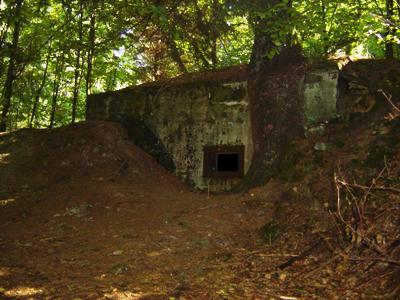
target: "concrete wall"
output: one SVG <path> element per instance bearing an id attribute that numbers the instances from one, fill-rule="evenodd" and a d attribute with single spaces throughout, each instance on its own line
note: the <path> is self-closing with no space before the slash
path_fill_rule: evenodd
<path id="1" fill-rule="evenodd" d="M 172 169 L 184 181 L 198 189 L 214 191 L 227 191 L 241 184 L 242 178 L 215 178 L 211 179 L 203 178 L 203 146 L 244 145 L 244 175 L 249 169 L 253 155 L 252 119 L 250 113 L 250 108 L 246 69 L 241 69 L 236 67 L 228 72 L 210 72 L 206 74 L 188 75 L 189 80 L 179 78 L 169 81 L 152 83 L 108 93 L 89 95 L 87 106 L 87 120 L 110 120 L 124 123 L 136 143 L 155 157 L 166 167 Z M 300 82 L 294 82 L 299 85 L 295 90 L 300 91 L 304 101 L 304 113 L 308 122 L 321 121 L 336 116 L 336 107 L 338 72 L 335 66 L 311 68 Z M 286 98 L 291 89 L 287 89 L 276 91 Z M 274 115 L 279 120 L 287 118 Z M 281 108 L 278 112 L 285 112 Z"/>
<path id="2" fill-rule="evenodd" d="M 239 184 L 242 179 L 209 179 L 203 178 L 203 147 L 207 145 L 245 145 L 244 162 L 244 172 L 246 173 L 252 160 L 253 146 L 251 131 L 251 123 L 247 90 L 247 81 L 210 83 L 202 81 L 180 85 L 152 86 L 145 85 L 110 93 L 106 93 L 88 96 L 87 119 L 94 120 L 107 120 L 122 121 L 130 119 L 140 120 L 157 138 L 171 158 L 175 167 L 175 172 L 182 180 L 199 189 L 209 189 L 213 191 L 222 191 L 229 190 Z M 137 121 L 125 124 L 137 124 Z"/>
<path id="3" fill-rule="evenodd" d="M 310 70 L 306 73 L 304 83 L 304 110 L 307 123 L 311 123 L 328 120 L 337 116 L 337 99 L 338 93 L 337 88 L 339 72 L 336 66 L 325 66 L 323 67 L 317 67 Z"/>

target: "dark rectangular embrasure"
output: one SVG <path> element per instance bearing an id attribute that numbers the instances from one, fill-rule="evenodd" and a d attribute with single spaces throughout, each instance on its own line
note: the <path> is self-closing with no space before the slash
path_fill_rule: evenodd
<path id="1" fill-rule="evenodd" d="M 222 145 L 220 146 L 204 146 L 203 171 L 203 177 L 208 178 L 238 178 L 243 177 L 244 169 L 244 145 Z"/>

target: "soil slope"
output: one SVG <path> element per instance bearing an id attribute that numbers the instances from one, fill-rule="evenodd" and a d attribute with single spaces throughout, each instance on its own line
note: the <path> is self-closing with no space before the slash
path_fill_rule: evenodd
<path id="1" fill-rule="evenodd" d="M 374 122 L 362 122 L 351 127 L 345 124 L 321 125 L 309 130 L 307 138 L 295 143 L 279 176 L 264 186 L 239 195 L 211 195 L 191 191 L 174 176 L 158 165 L 155 160 L 130 142 L 124 129 L 119 124 L 103 122 L 86 122 L 54 130 L 24 130 L 0 135 L 0 298 L 11 299 L 348 299 L 396 298 L 400 283 L 398 279 L 400 252 L 398 178 L 400 168 L 399 133 L 399 118 L 387 122 L 380 113 Z M 355 221 L 351 205 L 341 207 L 343 215 L 337 215 L 337 189 L 341 189 L 339 196 L 347 197 L 347 203 L 364 196 L 376 204 L 373 208 L 363 206 L 365 219 Z M 338 179 L 359 180 L 359 187 L 352 185 L 345 190 L 334 178 L 335 172 Z M 390 184 L 392 190 L 376 189 Z M 386 172 L 377 178 L 383 164 Z M 349 198 L 348 190 L 356 198 Z M 376 184 L 370 186 L 372 178 Z"/>

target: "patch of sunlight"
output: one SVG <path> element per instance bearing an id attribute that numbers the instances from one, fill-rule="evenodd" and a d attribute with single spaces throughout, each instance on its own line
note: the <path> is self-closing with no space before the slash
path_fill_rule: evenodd
<path id="1" fill-rule="evenodd" d="M 10 275 L 10 273 L 9 269 L 1 267 L 0 268 L 0 277 L 5 277 Z"/>
<path id="2" fill-rule="evenodd" d="M 13 198 L 8 199 L 0 200 L 0 207 L 3 206 L 5 206 L 17 200 Z"/>
<path id="3" fill-rule="evenodd" d="M 330 55 L 330 59 L 336 60 L 338 64 L 339 69 L 342 69 L 348 62 L 364 59 L 372 59 L 374 58 L 374 54 L 370 52 L 367 46 L 363 44 L 360 44 L 351 50 L 351 53 L 349 53 L 343 49 L 339 49 L 334 53 Z"/>
<path id="4" fill-rule="evenodd" d="M 11 289 L 4 292 L 4 295 L 8 297 L 23 297 L 36 295 L 43 294 L 43 290 L 38 288 L 22 286 L 20 286 Z"/>
<path id="5" fill-rule="evenodd" d="M 0 153 L 0 164 L 3 163 L 5 163 L 5 160 L 9 155 L 10 157 L 10 153 Z"/>
<path id="6" fill-rule="evenodd" d="M 106 299 L 125 300 L 131 300 L 140 299 L 145 296 L 145 294 L 141 292 L 122 291 L 115 288 L 112 291 L 112 292 L 104 294 L 104 296 Z"/>

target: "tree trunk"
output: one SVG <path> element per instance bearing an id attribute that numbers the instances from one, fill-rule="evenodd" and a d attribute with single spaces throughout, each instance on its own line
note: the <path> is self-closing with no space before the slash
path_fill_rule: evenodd
<path id="1" fill-rule="evenodd" d="M 114 69 L 112 73 L 110 73 L 107 79 L 106 91 L 113 91 L 115 87 L 115 83 L 118 69 L 118 63 L 117 65 Z M 115 60 L 119 59 L 115 57 L 114 57 Z"/>
<path id="2" fill-rule="evenodd" d="M 23 104 L 23 89 L 20 89 L 18 93 L 18 101 L 15 106 L 16 108 L 15 113 L 15 117 L 14 124 L 11 123 L 13 123 L 11 120 L 10 125 L 10 129 L 17 130 L 18 128 L 18 122 L 20 115 L 20 107 L 22 102 Z"/>
<path id="3" fill-rule="evenodd" d="M 95 4 L 93 4 L 91 10 L 90 26 L 89 33 L 88 42 L 89 40 L 89 46 L 87 60 L 87 64 L 86 85 L 86 99 L 91 92 L 92 86 L 92 77 L 93 61 L 95 50 L 95 37 L 96 15 L 96 9 Z"/>
<path id="4" fill-rule="evenodd" d="M 71 123 L 75 123 L 76 117 L 77 106 L 79 98 L 79 90 L 81 79 L 82 73 L 80 69 L 81 65 L 80 61 L 81 59 L 81 47 L 83 43 L 83 5 L 81 0 L 80 3 L 80 13 L 78 34 L 79 36 L 79 42 L 76 55 L 75 67 L 74 80 L 73 96 L 72 103 L 72 108 Z"/>
<path id="5" fill-rule="evenodd" d="M 184 63 L 181 58 L 179 51 L 179 50 L 173 37 L 171 32 L 168 32 L 167 43 L 169 47 L 171 52 L 171 56 L 174 61 L 175 61 L 179 68 L 180 72 L 185 73 L 187 73 L 187 69 Z"/>
<path id="6" fill-rule="evenodd" d="M 51 53 L 51 46 L 50 44 L 46 60 L 45 71 L 44 69 L 42 80 L 38 90 L 36 94 L 32 109 L 30 119 L 29 117 L 28 127 L 31 128 L 32 128 L 34 120 L 35 119 L 38 106 L 42 91 L 45 85 L 47 79 L 47 75 L 48 69 Z"/>
<path id="7" fill-rule="evenodd" d="M 249 66 L 252 72 L 256 72 L 260 71 L 262 63 L 266 60 L 267 55 L 275 46 L 269 32 L 268 33 L 264 32 L 268 25 L 266 23 L 267 20 L 256 17 L 253 21 L 254 39 L 252 51 Z M 257 0 L 254 4 L 258 10 L 266 10 L 282 1 L 280 0 Z"/>
<path id="8" fill-rule="evenodd" d="M 388 23 L 390 23 L 387 33 L 387 35 L 394 35 L 397 29 L 393 29 L 393 23 L 392 25 L 393 19 L 393 12 L 394 4 L 393 0 L 386 0 L 386 16 Z M 385 41 L 385 58 L 388 59 L 393 59 L 394 57 L 394 45 L 392 40 L 388 40 L 390 41 Z"/>
<path id="9" fill-rule="evenodd" d="M 15 20 L 14 24 L 12 44 L 9 62 L 6 79 L 4 87 L 3 106 L 0 122 L 0 132 L 6 131 L 7 127 L 7 119 L 9 111 L 11 104 L 11 98 L 13 94 L 13 83 L 16 78 L 16 66 L 18 51 L 18 46 L 20 34 L 21 22 L 21 11 L 23 0 L 16 0 L 15 13 Z"/>
<path id="10" fill-rule="evenodd" d="M 321 0 L 321 9 L 323 25 L 323 36 L 322 40 L 323 44 L 323 55 L 327 55 L 328 53 L 328 42 L 329 40 L 327 28 L 327 8 L 325 2 L 325 0 Z"/>
<path id="11" fill-rule="evenodd" d="M 4 48 L 7 38 L 9 29 L 11 22 L 11 18 L 12 14 L 10 12 L 7 17 L 7 20 L 0 35 L 0 49 L 4 49 L 5 47 Z M 6 51 L 2 50 L 4 51 L 0 51 L 0 77 L 1 79 L 4 69 L 3 70 L 4 65 L 4 59 L 6 55 L 5 54 Z"/>
<path id="12" fill-rule="evenodd" d="M 304 75 L 303 59 L 298 48 L 292 47 L 290 43 L 290 31 L 284 39 L 281 48 L 277 49 L 273 39 L 274 29 L 264 27 L 271 24 L 270 20 L 262 19 L 256 16 L 253 20 L 253 27 L 255 34 L 250 65 L 250 75 L 248 84 L 254 153 L 250 168 L 244 180 L 244 184 L 246 188 L 265 183 L 269 179 L 276 174 L 285 158 L 290 142 L 297 137 L 302 135 L 303 128 L 302 124 L 303 106 L 299 85 Z M 256 7 L 262 12 L 269 9 L 280 1 L 265 1 L 259 0 Z M 274 10 L 273 18 L 286 18 L 284 9 L 277 14 Z M 267 55 L 273 51 L 275 56 Z"/>
<path id="13" fill-rule="evenodd" d="M 211 57 L 212 69 L 216 70 L 218 62 L 217 51 L 218 32 L 216 28 L 216 24 L 218 20 L 218 2 L 217 0 L 213 0 L 212 7 L 212 11 L 213 11 L 212 15 L 212 19 L 210 29 L 210 39 L 211 53 Z"/>
<path id="14" fill-rule="evenodd" d="M 117 79 L 117 72 L 118 68 L 117 66 L 114 70 L 114 71 L 111 83 L 111 91 L 114 91 L 115 87 L 116 77 Z"/>
<path id="15" fill-rule="evenodd" d="M 56 70 L 56 78 L 54 79 L 53 86 L 53 91 L 52 102 L 50 120 L 49 128 L 53 128 L 55 123 L 55 115 L 57 107 L 57 100 L 58 98 L 61 81 L 64 64 L 64 53 L 61 53 L 60 57 L 57 59 Z"/>
<path id="16" fill-rule="evenodd" d="M 203 67 L 207 69 L 210 67 L 210 64 L 200 49 L 195 39 L 193 39 L 188 33 L 188 38 L 194 51 L 194 56 L 197 61 L 202 63 Z"/>

